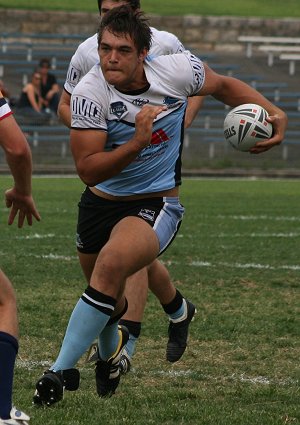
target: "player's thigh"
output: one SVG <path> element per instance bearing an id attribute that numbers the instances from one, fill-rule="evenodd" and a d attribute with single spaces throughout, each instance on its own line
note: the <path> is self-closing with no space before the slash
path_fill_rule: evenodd
<path id="1" fill-rule="evenodd" d="M 156 234 L 152 227 L 145 221 L 139 217 L 129 216 L 119 221 L 114 227 L 111 233 L 109 240 L 105 246 L 100 252 L 100 256 L 112 257 L 112 261 L 116 262 L 119 269 L 123 271 L 126 278 L 152 262 L 157 256 L 159 252 L 159 242 Z"/>

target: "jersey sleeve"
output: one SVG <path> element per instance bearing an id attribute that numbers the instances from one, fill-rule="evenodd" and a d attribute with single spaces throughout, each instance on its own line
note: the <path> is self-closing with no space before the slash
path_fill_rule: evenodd
<path id="1" fill-rule="evenodd" d="M 104 85 L 96 84 L 98 87 L 97 93 L 95 95 L 95 84 L 93 84 L 94 78 L 94 67 L 78 84 L 73 91 L 71 98 L 71 128 L 76 129 L 91 129 L 107 131 L 106 115 L 106 105 L 105 100 L 108 97 Z"/>
<path id="2" fill-rule="evenodd" d="M 10 115 L 12 115 L 12 111 L 6 100 L 2 95 L 1 90 L 0 93 L 0 121 L 9 116 Z"/>
<path id="3" fill-rule="evenodd" d="M 64 89 L 71 95 L 74 89 L 81 79 L 84 74 L 83 73 L 82 69 L 83 59 L 80 46 L 79 46 L 76 51 L 72 57 L 72 58 L 69 65 L 66 79 L 64 85 Z"/>
<path id="4" fill-rule="evenodd" d="M 71 60 L 68 70 L 66 80 L 64 85 L 64 89 L 71 95 L 75 87 L 83 77 L 83 76 L 87 74 L 98 61 L 99 63 L 97 34 L 95 34 L 88 38 L 79 45 Z"/>
<path id="5" fill-rule="evenodd" d="M 192 78 L 190 84 L 190 88 L 193 92 L 188 95 L 190 96 L 195 95 L 200 91 L 203 86 L 205 82 L 205 70 L 203 62 L 189 51 L 186 51 L 182 54 L 188 59 L 192 72 Z"/>

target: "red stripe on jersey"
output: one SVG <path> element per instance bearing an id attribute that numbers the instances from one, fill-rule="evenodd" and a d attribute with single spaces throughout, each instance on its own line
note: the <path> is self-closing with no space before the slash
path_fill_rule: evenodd
<path id="1" fill-rule="evenodd" d="M 0 121 L 9 116 L 13 114 L 13 113 L 14 112 L 10 111 L 9 112 L 2 116 L 0 116 Z"/>

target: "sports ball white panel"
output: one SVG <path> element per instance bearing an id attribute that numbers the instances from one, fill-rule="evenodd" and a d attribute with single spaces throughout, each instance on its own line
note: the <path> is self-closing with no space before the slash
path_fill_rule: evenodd
<path id="1" fill-rule="evenodd" d="M 237 150 L 247 152 L 258 142 L 269 138 L 272 136 L 273 128 L 271 124 L 266 119 L 268 115 L 265 109 L 258 105 L 254 104 L 243 104 L 231 110 L 224 119 L 224 135 L 226 140 Z"/>

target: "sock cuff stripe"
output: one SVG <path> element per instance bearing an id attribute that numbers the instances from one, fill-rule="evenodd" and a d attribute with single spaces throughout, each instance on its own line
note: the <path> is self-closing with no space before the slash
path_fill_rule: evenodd
<path id="1" fill-rule="evenodd" d="M 114 310 L 114 305 L 109 304 L 98 301 L 89 296 L 85 293 L 83 293 L 81 299 L 88 304 L 92 306 L 101 311 L 107 311 L 106 315 L 107 314 L 111 315 Z"/>
<path id="2" fill-rule="evenodd" d="M 85 294 L 89 296 L 92 299 L 96 301 L 111 305 L 115 306 L 116 302 L 116 300 L 112 297 L 105 294 L 99 291 L 98 291 L 89 285 L 86 289 L 84 293 Z"/>

